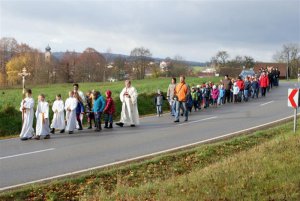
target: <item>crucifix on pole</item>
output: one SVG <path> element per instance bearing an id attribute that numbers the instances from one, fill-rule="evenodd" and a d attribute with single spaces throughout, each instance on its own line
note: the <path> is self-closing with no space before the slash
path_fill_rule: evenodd
<path id="1" fill-rule="evenodd" d="M 25 67 L 23 68 L 21 73 L 18 73 L 18 75 L 22 77 L 22 83 L 23 91 L 23 95 L 25 92 L 25 80 L 26 76 L 30 76 L 30 73 L 28 73 Z"/>

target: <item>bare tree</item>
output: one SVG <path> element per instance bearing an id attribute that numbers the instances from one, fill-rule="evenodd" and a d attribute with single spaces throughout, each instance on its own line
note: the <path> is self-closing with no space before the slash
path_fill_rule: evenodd
<path id="1" fill-rule="evenodd" d="M 152 55 L 149 49 L 142 47 L 138 48 L 135 48 L 131 51 L 130 56 L 131 63 L 135 73 L 136 77 L 136 79 L 144 79 L 146 70 L 150 61 L 151 61 L 151 57 Z"/>
<path id="2" fill-rule="evenodd" d="M 289 43 L 291 44 L 284 44 L 281 51 L 277 51 L 273 56 L 273 60 L 274 60 L 277 62 L 283 62 L 287 64 L 287 67 L 286 78 L 289 79 L 289 77 L 296 77 L 299 72 L 300 54 L 300 49 L 299 44 L 293 43 Z"/>

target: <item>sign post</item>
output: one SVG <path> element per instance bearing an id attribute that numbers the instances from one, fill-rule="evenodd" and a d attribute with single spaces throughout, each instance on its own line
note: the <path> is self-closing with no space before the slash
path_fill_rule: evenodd
<path id="1" fill-rule="evenodd" d="M 289 89 L 288 92 L 288 107 L 290 107 L 294 108 L 294 133 L 296 132 L 297 118 L 297 108 L 299 104 L 299 89 Z"/>

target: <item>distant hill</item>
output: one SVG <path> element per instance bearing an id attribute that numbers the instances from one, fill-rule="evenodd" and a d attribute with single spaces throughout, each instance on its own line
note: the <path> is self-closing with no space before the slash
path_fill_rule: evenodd
<path id="1" fill-rule="evenodd" d="M 101 53 L 105 58 L 107 61 L 111 62 L 115 60 L 115 59 L 119 57 L 127 59 L 131 56 L 127 55 L 111 53 Z M 185 61 L 185 63 L 189 66 L 206 66 L 207 64 L 207 62 L 190 61 Z M 65 52 L 53 52 L 52 54 L 57 60 L 61 60 L 64 55 Z M 153 58 L 155 62 L 160 62 L 166 59 L 160 58 Z M 80 54 L 79 52 L 78 54 Z"/>

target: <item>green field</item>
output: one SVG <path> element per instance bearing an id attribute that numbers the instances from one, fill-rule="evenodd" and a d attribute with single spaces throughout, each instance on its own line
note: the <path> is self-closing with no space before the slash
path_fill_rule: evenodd
<path id="1" fill-rule="evenodd" d="M 15 88 L 13 89 L 4 89 L 0 90 L 0 136 L 6 136 L 20 133 L 21 127 L 21 114 L 13 109 L 19 110 L 20 104 L 22 97 L 22 88 Z M 170 78 L 157 78 L 155 79 L 135 80 L 131 83 L 137 90 L 139 94 L 138 107 L 140 115 L 146 115 L 155 113 L 156 110 L 154 106 L 153 99 L 154 95 L 159 88 L 162 92 L 166 92 L 167 89 L 170 82 Z M 109 82 L 101 83 L 80 83 L 80 90 L 84 92 L 95 89 L 100 91 L 103 95 L 107 89 L 111 90 L 113 94 L 113 97 L 116 103 L 116 108 L 117 112 L 115 117 L 118 121 L 121 105 L 119 98 L 119 94 L 124 86 L 124 81 L 110 83 Z M 51 84 L 53 85 L 35 86 L 26 86 L 33 90 L 33 97 L 37 100 L 38 94 L 42 93 L 46 95 L 46 99 L 50 104 L 50 107 L 55 99 L 56 94 L 60 93 L 65 101 L 68 95 L 68 91 L 73 90 L 72 84 Z M 209 80 L 217 82 L 220 78 L 206 78 L 202 79 L 189 77 L 186 80 L 189 85 L 197 85 Z M 168 106 L 165 101 L 164 109 L 167 110 Z M 50 113 L 50 117 L 53 115 Z"/>
<path id="2" fill-rule="evenodd" d="M 186 150 L 162 155 L 144 161 L 131 163 L 126 165 L 91 171 L 85 174 L 49 182 L 42 184 L 31 185 L 11 191 L 0 193 L 0 200 L 86 200 L 90 201 L 101 200 L 124 200 L 128 201 L 143 200 L 237 200 L 300 200 L 300 130 L 295 135 L 292 131 L 292 124 L 288 123 L 281 126 L 256 132 L 243 136 L 211 144 L 202 145 Z"/>

